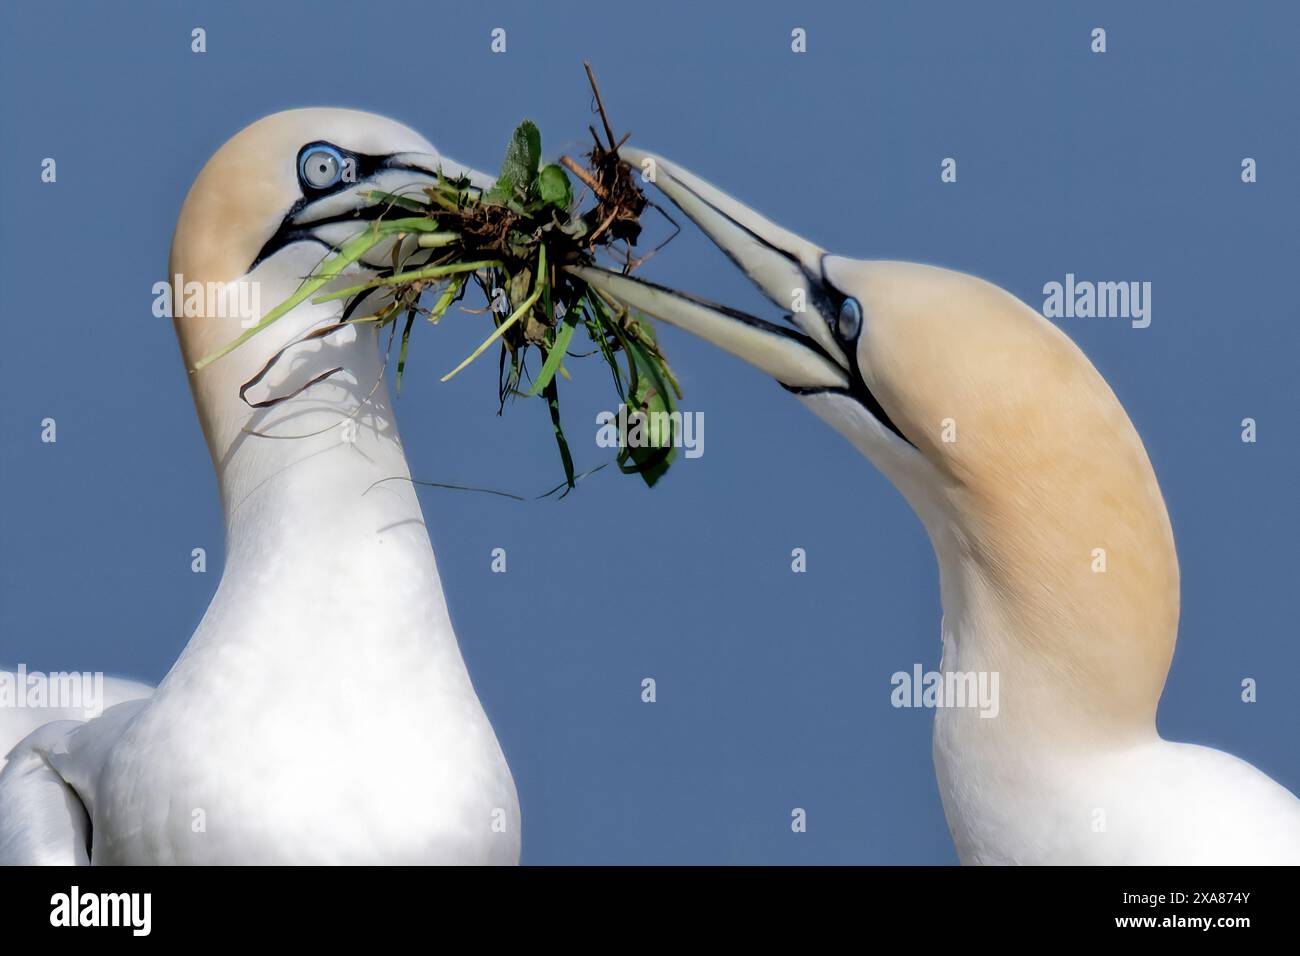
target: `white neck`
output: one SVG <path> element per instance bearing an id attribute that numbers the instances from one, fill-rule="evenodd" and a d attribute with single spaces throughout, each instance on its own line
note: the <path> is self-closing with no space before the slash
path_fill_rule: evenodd
<path id="1" fill-rule="evenodd" d="M 1138 641 L 1139 635 L 1163 634 L 1164 620 L 1140 621 L 1104 614 L 1115 602 L 1101 586 L 1126 583 L 1123 575 L 1100 576 L 1089 573 L 1089 541 L 1067 540 L 1072 527 L 1043 512 L 1029 530 L 1043 540 L 1008 541 L 1021 527 L 1001 528 L 994 522 L 970 523 L 968 510 L 978 505 L 964 489 L 939 473 L 923 454 L 896 441 L 859 403 L 836 394 L 804 396 L 813 411 L 846 436 L 900 489 L 927 530 L 938 561 L 943 609 L 944 670 L 998 673 L 1001 699 L 997 718 L 981 722 L 1022 740 L 1038 736 L 1053 746 L 1102 744 L 1152 736 L 1158 692 L 1152 693 L 1154 681 L 1124 686 L 1124 666 L 1132 662 L 1132 670 L 1163 677 L 1165 664 Z M 1013 551 L 1021 559 L 1012 575 L 998 565 L 999 557 Z"/>
<path id="2" fill-rule="evenodd" d="M 345 371 L 267 409 L 252 410 L 238 397 L 239 362 L 228 364 L 224 379 L 195 383 L 206 431 L 216 462 L 227 527 L 227 560 L 217 592 L 198 628 L 150 703 L 146 771 L 155 775 L 150 791 L 180 806 L 205 806 L 222 824 L 222 838 L 196 841 L 183 834 L 174 841 L 177 858 L 197 862 L 516 862 L 519 844 L 519 810 L 508 767 L 471 683 L 450 620 L 430 542 L 394 423 L 374 330 L 359 330 L 355 341 L 333 341 L 298 361 L 284 357 L 290 380 L 266 379 L 270 395 L 284 394 L 322 370 L 341 365 Z M 124 838 L 121 859 L 130 859 L 136 843 Z"/>
<path id="3" fill-rule="evenodd" d="M 377 332 L 369 325 L 353 325 L 305 342 L 306 335 L 339 321 L 340 302 L 305 302 L 225 356 L 190 376 L 195 402 L 218 479 L 226 526 L 228 578 L 248 565 L 256 569 L 255 579 L 270 585 L 288 575 L 308 575 L 338 557 L 347 573 L 335 586 L 370 572 L 354 551 L 372 541 L 384 542 L 372 560 L 427 568 L 427 587 L 442 597 L 421 509 L 414 491 L 392 408 L 379 344 L 387 342 L 388 331 Z M 259 294 L 235 299 L 260 301 L 259 313 L 288 297 L 319 262 L 320 247 L 305 243 L 289 247 L 240 280 Z M 182 317 L 176 323 L 186 364 L 190 366 L 245 331 L 238 318 Z M 339 372 L 308 386 L 315 377 L 338 367 Z M 344 282 L 353 282 L 366 274 L 353 272 Z M 241 397 L 241 387 L 261 376 Z"/>
<path id="4" fill-rule="evenodd" d="M 1177 629 L 1178 577 L 1172 535 L 1157 484 L 1136 434 L 1097 452 L 1113 459 L 1076 461 L 1094 495 L 1077 500 L 1055 485 L 1016 488 L 1037 506 L 1027 509 L 998 498 L 1001 486 L 974 494 L 968 484 L 944 475 L 925 455 L 898 442 L 857 403 L 836 395 L 804 397 L 813 410 L 844 434 L 900 488 L 926 527 L 938 561 L 942 602 L 942 675 L 998 675 L 996 705 L 939 706 L 934 718 L 933 759 L 944 810 L 961 860 L 970 863 L 1137 863 L 1282 862 L 1300 853 L 1300 807 L 1293 796 L 1247 764 L 1212 749 L 1162 741 L 1155 730 L 1155 712 Z M 1089 548 L 1108 544 L 1115 562 L 1107 573 L 1093 570 Z"/>
<path id="5" fill-rule="evenodd" d="M 226 524 L 227 552 L 223 580 L 208 617 L 229 605 L 251 619 L 240 626 L 200 627 L 192 644 L 237 641 L 259 657 L 310 654 L 314 663 L 354 667 L 359 656 L 371 656 L 377 668 L 384 665 L 385 654 L 418 655 L 423 663 L 437 664 L 443 679 L 459 688 L 469 684 L 448 614 L 423 515 L 409 473 L 392 408 L 380 347 L 389 334 L 363 324 L 297 345 L 304 333 L 337 321 L 340 308 L 336 302 L 303 305 L 191 378 L 196 402 L 217 474 Z M 191 325 L 181 339 L 189 362 L 239 333 L 237 322 L 218 328 Z M 277 302 L 292 292 L 297 276 L 309 271 L 308 250 L 272 276 L 260 276 L 264 297 Z M 268 373 L 241 398 L 239 390 L 287 345 Z M 335 367 L 342 370 L 293 395 L 313 378 Z M 266 408 L 250 405 L 282 398 Z"/>
<path id="6" fill-rule="evenodd" d="M 518 861 L 519 809 L 508 767 L 469 678 L 451 623 L 435 559 L 394 419 L 380 347 L 389 335 L 360 323 L 303 341 L 340 321 L 343 303 L 307 301 L 189 378 L 217 478 L 226 524 L 226 560 L 217 592 L 184 650 L 130 730 L 133 744 L 119 748 L 113 786 L 139 791 L 138 814 L 120 827 L 95 825 L 108 861 L 434 863 Z M 222 278 L 196 309 L 173 308 L 181 354 L 190 370 L 247 331 L 231 309 L 212 306 L 236 301 L 256 319 L 293 294 L 326 254 L 318 242 L 293 242 L 232 283 Z M 190 199 L 177 230 L 169 272 L 189 285 L 228 275 L 248 261 L 249 215 L 237 198 L 263 181 L 259 172 L 202 190 L 203 203 Z M 195 839 L 182 808 L 202 806 L 214 822 L 214 835 Z M 356 268 L 336 283 L 349 286 L 368 273 Z M 165 834 L 156 823 L 181 821 Z M 268 372 L 241 394 L 274 357 Z"/>
<path id="7" fill-rule="evenodd" d="M 979 549 L 964 532 L 943 485 L 928 462 L 912 449 L 902 449 L 858 403 L 832 394 L 804 397 L 813 411 L 846 436 L 901 489 L 928 532 L 939 566 L 943 615 L 941 672 L 997 676 L 996 716 L 981 716 L 987 711 L 981 706 L 939 707 L 935 715 L 934 762 L 946 812 L 963 856 L 971 846 L 998 843 L 1004 833 L 1018 830 L 1028 814 L 1040 822 L 1054 820 L 1057 811 L 1063 812 L 1059 756 L 1067 754 L 1100 754 L 1156 739 L 1153 721 L 1113 721 L 1098 703 L 1096 686 L 1078 681 L 1058 650 L 1072 642 L 1089 642 L 1087 619 L 1064 613 L 1054 617 L 1024 610 L 1037 595 L 1012 594 L 988 576 Z"/>
<path id="8" fill-rule="evenodd" d="M 245 407 L 233 388 L 229 391 L 230 409 L 220 416 L 224 433 L 213 438 L 231 560 L 237 560 L 245 548 L 312 557 L 313 549 L 334 539 L 341 544 L 356 533 L 381 534 L 406 522 L 419 530 L 419 545 L 428 548 L 422 512 L 412 486 L 373 331 L 363 329 L 354 340 L 341 345 L 330 340 L 285 379 L 270 374 L 257 390 L 250 390 L 249 399 L 272 398 L 287 394 L 318 373 L 340 365 L 343 370 L 294 397 L 262 410 Z M 297 517 L 311 523 L 300 534 L 291 534 Z M 280 360 L 292 365 L 292 352 Z"/>

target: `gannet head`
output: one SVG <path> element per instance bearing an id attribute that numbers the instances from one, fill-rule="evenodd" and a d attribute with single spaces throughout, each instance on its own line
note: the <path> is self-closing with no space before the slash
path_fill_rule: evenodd
<path id="1" fill-rule="evenodd" d="M 946 629 L 977 627 L 979 651 L 967 664 L 1003 671 L 1004 697 L 1009 691 L 1006 672 L 1037 676 L 1105 724 L 1150 727 L 1170 661 L 1178 615 L 1178 569 L 1166 509 L 1143 444 L 1107 383 L 1067 335 L 1012 295 L 978 278 L 926 265 L 852 259 L 835 255 L 777 226 L 715 187 L 667 160 L 624 147 L 626 161 L 654 173 L 654 182 L 787 314 L 784 326 L 640 280 L 586 267 L 575 271 L 631 306 L 699 335 L 774 376 L 863 452 L 904 494 L 925 524 L 940 560 Z M 823 487 L 822 478 L 809 475 L 808 489 Z"/>
<path id="2" fill-rule="evenodd" d="M 314 108 L 286 111 L 258 120 L 227 141 L 204 166 L 186 197 L 173 236 L 170 260 L 174 323 L 187 369 L 233 340 L 292 293 L 326 256 L 377 217 L 395 218 L 401 212 L 367 197 L 373 191 L 407 195 L 436 180 L 440 169 L 449 179 L 464 175 L 479 189 L 491 185 L 492 179 L 445 158 L 420 134 L 388 118 L 351 110 Z M 240 388 L 286 347 L 312 330 L 338 321 L 345 313 L 345 303 L 314 304 L 307 301 L 229 354 L 191 376 L 195 398 L 214 459 L 219 461 L 250 412 L 239 394 Z M 277 375 L 293 374 L 295 387 L 338 359 L 327 350 L 355 341 L 358 333 L 351 328 L 327 341 L 301 344 Z M 349 273 L 391 268 L 392 241 L 375 246 Z"/>

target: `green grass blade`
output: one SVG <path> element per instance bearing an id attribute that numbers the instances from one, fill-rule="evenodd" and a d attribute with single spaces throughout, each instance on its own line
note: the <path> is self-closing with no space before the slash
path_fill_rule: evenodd
<path id="1" fill-rule="evenodd" d="M 558 390 L 553 377 L 546 387 L 543 393 L 546 399 L 555 437 L 565 473 L 567 486 L 572 489 L 576 484 L 573 460 L 561 424 L 558 396 Z"/>
<path id="2" fill-rule="evenodd" d="M 439 320 L 455 300 L 467 281 L 464 277 L 457 277 L 448 282 L 441 295 L 429 313 L 427 317 L 431 324 L 437 324 Z"/>
<path id="3" fill-rule="evenodd" d="M 554 342 L 549 352 L 536 380 L 528 392 L 526 397 L 534 397 L 547 387 L 560 369 L 568 347 L 577 326 L 577 319 L 567 316 L 556 332 Z"/>
<path id="4" fill-rule="evenodd" d="M 382 239 L 401 232 L 422 232 L 435 231 L 438 225 L 431 220 L 422 219 L 403 219 L 385 223 L 377 222 L 366 228 L 363 232 L 344 243 L 336 254 L 328 259 L 309 277 L 302 283 L 294 294 L 267 313 L 256 325 L 248 329 L 225 346 L 199 360 L 192 371 L 197 372 L 229 353 L 296 307 L 324 285 L 336 277 L 349 265 L 353 264 Z"/>
<path id="5" fill-rule="evenodd" d="M 444 265 L 430 266 L 368 281 L 364 283 L 317 297 L 312 300 L 315 304 L 346 298 L 369 289 L 395 286 L 410 282 L 459 274 L 499 266 L 499 262 L 492 260 L 483 260 L 469 263 L 452 263 Z"/>
<path id="6" fill-rule="evenodd" d="M 460 372 L 480 355 L 507 330 L 531 310 L 543 291 L 544 283 L 541 278 L 546 272 L 546 261 L 545 246 L 540 246 L 538 277 L 533 291 L 514 313 L 498 326 L 490 336 L 468 357 L 440 380 L 444 383 Z"/>
<path id="7" fill-rule="evenodd" d="M 379 190 L 372 190 L 367 193 L 367 200 L 376 204 L 382 203 L 401 207 L 413 211 L 424 213 L 428 211 L 430 205 L 407 197 Z"/>
<path id="8" fill-rule="evenodd" d="M 410 336 L 416 313 L 414 309 L 409 309 L 407 313 L 407 319 L 402 335 L 396 374 L 396 392 L 400 398 L 403 377 L 407 356 Z"/>

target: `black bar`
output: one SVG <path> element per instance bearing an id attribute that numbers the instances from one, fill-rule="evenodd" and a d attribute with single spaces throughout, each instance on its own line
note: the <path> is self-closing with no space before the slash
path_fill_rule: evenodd
<path id="1" fill-rule="evenodd" d="M 0 869 L 0 920 L 6 945 L 34 937 L 97 944 L 94 937 L 128 940 L 143 926 L 144 896 L 104 901 L 98 894 L 148 894 L 148 937 L 163 940 L 261 939 L 265 928 L 285 930 L 302 942 L 376 930 L 438 928 L 428 948 L 472 949 L 475 933 L 490 934 L 494 945 L 512 934 L 547 928 L 534 944 L 566 923 L 581 935 L 602 926 L 626 939 L 653 938 L 671 929 L 677 941 L 692 926 L 735 934 L 736 939 L 783 929 L 796 933 L 815 924 L 817 936 L 840 924 L 861 942 L 897 935 L 939 943 L 1107 936 L 1181 939 L 1194 935 L 1229 943 L 1244 934 L 1284 932 L 1295 924 L 1295 872 L 1285 868 L 993 868 L 627 868 L 528 868 L 508 870 L 344 868 Z M 75 885 L 82 913 L 119 911 L 117 927 L 55 926 L 52 921 L 68 922 Z"/>

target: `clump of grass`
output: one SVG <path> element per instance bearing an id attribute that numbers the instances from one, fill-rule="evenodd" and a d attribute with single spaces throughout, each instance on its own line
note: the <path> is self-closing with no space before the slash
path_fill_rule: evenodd
<path id="1" fill-rule="evenodd" d="M 368 201 L 387 210 L 324 260 L 293 294 L 266 314 L 257 325 L 196 365 L 196 370 L 220 358 L 309 298 L 314 302 L 360 299 L 382 288 L 384 304 L 376 313 L 342 321 L 390 328 L 390 349 L 400 327 L 396 377 L 399 395 L 416 318 L 435 324 L 454 306 L 491 316 L 494 327 L 479 347 L 441 378 L 448 380 L 497 345 L 499 413 L 515 396 L 545 400 L 565 475 L 565 491 L 576 483 L 574 461 L 561 424 L 558 378 L 570 378 L 565 362 L 580 328 L 610 370 L 618 398 L 632 412 L 671 413 L 681 392 L 648 323 L 616 300 L 564 271 L 567 265 L 592 263 L 599 251 L 618 256 L 626 272 L 640 263 L 632 254 L 648 202 L 617 153 L 624 139 L 616 141 L 590 68 L 586 67 L 605 139 L 592 127 L 593 144 L 580 163 L 565 155 L 556 163 L 543 163 L 539 130 L 527 119 L 513 132 L 495 186 L 482 192 L 464 178 L 444 178 L 411 196 L 369 191 Z M 652 487 L 675 458 L 671 427 L 652 446 L 621 449 L 616 462 L 623 473 L 636 474 Z M 390 267 L 374 278 L 311 298 L 380 242 L 395 239 Z M 480 311 L 463 306 L 467 292 L 476 288 L 488 306 Z M 576 193 L 570 173 L 580 181 Z"/>

